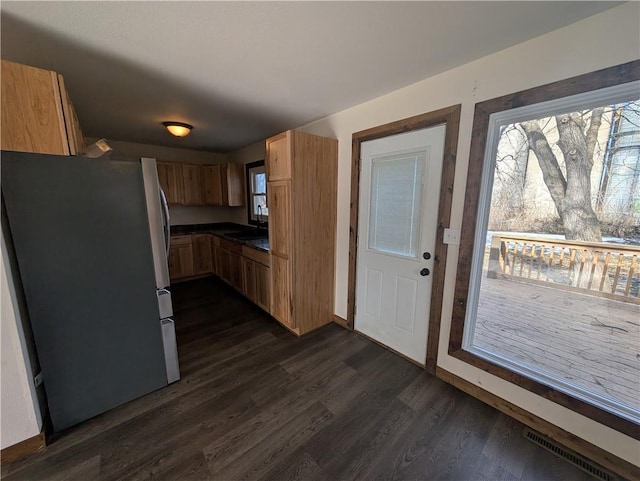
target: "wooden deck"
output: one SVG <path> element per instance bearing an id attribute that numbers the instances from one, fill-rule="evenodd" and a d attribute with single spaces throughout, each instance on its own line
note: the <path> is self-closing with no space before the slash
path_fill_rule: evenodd
<path id="1" fill-rule="evenodd" d="M 483 275 L 474 340 L 475 345 L 515 361 L 540 369 L 588 390 L 621 402 L 634 409 L 640 417 L 640 306 L 634 304 L 562 290 L 551 287 L 529 284 L 512 279 L 491 279 Z"/>

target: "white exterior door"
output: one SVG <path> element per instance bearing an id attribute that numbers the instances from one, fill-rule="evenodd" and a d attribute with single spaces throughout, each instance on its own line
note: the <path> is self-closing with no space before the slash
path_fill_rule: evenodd
<path id="1" fill-rule="evenodd" d="M 436 239 L 437 218 L 446 126 L 438 126 L 363 142 L 361 146 L 361 162 L 356 289 L 355 329 L 422 365 L 426 362 L 428 323 L 432 283 L 433 255 Z"/>

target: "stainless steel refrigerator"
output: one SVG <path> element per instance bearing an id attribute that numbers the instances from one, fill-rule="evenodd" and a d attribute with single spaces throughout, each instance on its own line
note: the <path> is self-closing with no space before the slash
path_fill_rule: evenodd
<path id="1" fill-rule="evenodd" d="M 2 151 L 0 183 L 8 220 L 5 236 L 11 235 L 42 372 L 49 409 L 55 432 L 66 428 L 178 380 L 179 370 L 167 264 L 169 215 L 159 186 L 155 159 L 95 159 Z"/>

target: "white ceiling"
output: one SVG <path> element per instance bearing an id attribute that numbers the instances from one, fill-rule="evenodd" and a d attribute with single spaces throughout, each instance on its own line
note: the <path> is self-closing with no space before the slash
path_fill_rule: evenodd
<path id="1" fill-rule="evenodd" d="M 3 58 L 62 72 L 87 136 L 223 152 L 244 146 L 290 128 L 294 128 L 616 6 L 619 2 L 270 2 L 2 2 L 1 44 Z M 159 124 L 168 119 L 194 124 L 193 134 L 184 139 L 171 138 Z"/>

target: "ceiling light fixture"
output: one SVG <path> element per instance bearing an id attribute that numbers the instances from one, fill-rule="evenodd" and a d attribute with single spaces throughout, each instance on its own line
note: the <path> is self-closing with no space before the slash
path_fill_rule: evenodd
<path id="1" fill-rule="evenodd" d="M 184 137 L 188 135 L 193 127 L 192 125 L 180 122 L 168 121 L 162 123 L 167 129 L 171 134 L 177 137 Z"/>

